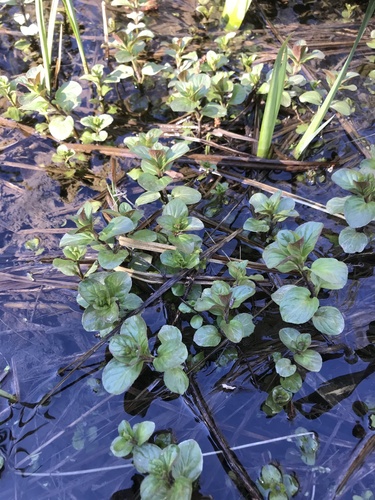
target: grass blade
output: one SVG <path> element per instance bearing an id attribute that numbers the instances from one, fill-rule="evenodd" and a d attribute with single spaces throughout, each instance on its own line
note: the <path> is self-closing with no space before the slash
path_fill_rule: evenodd
<path id="1" fill-rule="evenodd" d="M 250 7 L 252 0 L 226 0 L 223 11 L 222 16 L 222 20 L 227 21 L 227 24 L 225 28 L 226 31 L 234 31 L 238 29 L 241 25 L 244 18 L 247 12 Z"/>
<path id="2" fill-rule="evenodd" d="M 59 1 L 60 0 L 52 0 L 50 13 L 48 25 L 47 44 L 48 55 L 49 57 L 49 61 L 52 61 L 52 50 L 54 33 L 57 14 L 57 9 Z"/>
<path id="3" fill-rule="evenodd" d="M 80 35 L 79 27 L 75 13 L 73 4 L 72 0 L 62 0 L 66 13 L 74 35 L 76 39 L 78 48 L 82 62 L 84 71 L 85 75 L 86 74 L 90 73 L 89 67 L 88 67 L 82 42 Z"/>
<path id="4" fill-rule="evenodd" d="M 337 77 L 335 82 L 304 134 L 299 142 L 293 152 L 294 157 L 298 159 L 314 138 L 319 132 L 319 128 L 341 84 L 346 75 L 348 68 L 356 50 L 359 42 L 375 10 L 375 0 L 370 0 L 363 20 L 352 48 L 345 63 Z"/>
<path id="5" fill-rule="evenodd" d="M 286 39 L 280 48 L 277 56 L 275 62 L 270 82 L 270 86 L 267 98 L 261 126 L 257 152 L 257 157 L 267 158 L 269 154 L 273 134 L 280 107 L 282 95 L 284 89 L 284 85 L 286 73 L 287 59 L 287 47 L 288 39 Z"/>
<path id="6" fill-rule="evenodd" d="M 38 27 L 40 44 L 42 55 L 44 71 L 45 85 L 48 93 L 51 89 L 51 80 L 50 76 L 51 72 L 51 58 L 49 54 L 48 47 L 48 43 L 45 22 L 43 12 L 43 0 L 35 0 L 35 6 L 36 18 Z"/>

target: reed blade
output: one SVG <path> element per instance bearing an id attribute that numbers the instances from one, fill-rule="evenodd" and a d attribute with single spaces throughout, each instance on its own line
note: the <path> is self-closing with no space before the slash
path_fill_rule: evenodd
<path id="1" fill-rule="evenodd" d="M 230 0 L 226 0 L 223 11 L 222 16 L 222 20 L 227 22 L 225 29 L 227 31 L 234 31 L 239 29 L 246 14 L 253 0 L 236 0 L 238 1 Z"/>
<path id="2" fill-rule="evenodd" d="M 90 73 L 89 67 L 88 67 L 86 59 L 83 45 L 82 40 L 80 36 L 80 32 L 79 27 L 75 13 L 73 2 L 72 0 L 62 0 L 66 13 L 74 35 L 76 39 L 78 48 L 82 62 L 84 71 L 85 75 L 86 74 Z"/>
<path id="3" fill-rule="evenodd" d="M 277 56 L 275 62 L 270 82 L 270 86 L 267 98 L 261 126 L 257 152 L 257 157 L 267 158 L 269 155 L 273 134 L 281 103 L 282 95 L 284 89 L 284 85 L 286 73 L 287 59 L 287 49 L 288 39 L 286 39 L 280 48 Z"/>
<path id="4" fill-rule="evenodd" d="M 39 35 L 40 46 L 42 54 L 43 63 L 44 71 L 45 84 L 48 94 L 51 89 L 51 59 L 49 54 L 48 45 L 47 35 L 44 17 L 43 12 L 43 0 L 35 0 L 35 5 L 36 19 L 38 27 Z"/>
<path id="5" fill-rule="evenodd" d="M 375 10 L 375 0 L 370 0 L 363 20 L 358 32 L 352 48 L 348 56 L 331 89 L 299 142 L 292 153 L 296 159 L 299 159 L 304 150 L 305 150 L 320 131 L 321 124 L 327 112 L 333 101 L 340 86 L 346 75 L 348 68 L 357 48 L 360 40 Z"/>

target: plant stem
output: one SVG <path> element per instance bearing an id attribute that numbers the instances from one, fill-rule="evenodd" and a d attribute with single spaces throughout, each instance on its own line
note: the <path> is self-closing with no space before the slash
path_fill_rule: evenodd
<path id="1" fill-rule="evenodd" d="M 16 396 L 9 393 L 1 389 L 0 390 L 0 397 L 2 397 L 8 399 L 10 403 L 17 403 L 18 401 L 17 397 Z"/>

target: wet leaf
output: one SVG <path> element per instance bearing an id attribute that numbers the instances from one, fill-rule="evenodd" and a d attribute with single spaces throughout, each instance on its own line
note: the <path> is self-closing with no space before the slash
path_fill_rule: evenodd
<path id="1" fill-rule="evenodd" d="M 340 232 L 339 239 L 339 245 L 343 248 L 344 252 L 351 254 L 352 253 L 362 252 L 369 243 L 369 239 L 366 234 L 357 231 L 353 228 L 347 227 Z"/>
<path id="2" fill-rule="evenodd" d="M 102 381 L 104 389 L 111 394 L 121 394 L 127 391 L 132 385 L 141 373 L 143 365 L 142 361 L 132 366 L 127 366 L 113 358 L 105 367 L 102 374 Z"/>
<path id="3" fill-rule="evenodd" d="M 206 325 L 199 328 L 196 332 L 194 336 L 194 342 L 198 345 L 202 347 L 213 347 L 218 346 L 221 340 L 221 337 L 216 327 L 212 325 Z"/>
<path id="4" fill-rule="evenodd" d="M 181 395 L 185 393 L 188 388 L 189 384 L 189 379 L 181 367 L 175 367 L 177 368 L 172 368 L 165 371 L 164 374 L 163 379 L 166 386 L 170 391 Z"/>
<path id="5" fill-rule="evenodd" d="M 316 329 L 325 334 L 332 336 L 339 335 L 344 329 L 345 325 L 345 321 L 341 313 L 337 308 L 330 306 L 324 306 L 319 308 L 312 318 L 313 323 Z"/>
<path id="6" fill-rule="evenodd" d="M 283 321 L 296 324 L 301 324 L 310 320 L 318 309 L 319 305 L 319 300 L 315 297 L 311 297 L 310 291 L 302 287 L 295 287 L 287 292 L 286 292 L 280 303 L 280 313 Z"/>
<path id="7" fill-rule="evenodd" d="M 300 354 L 294 354 L 294 361 L 306 369 L 313 372 L 320 372 L 322 365 L 322 359 L 320 354 L 312 350 L 308 349 Z"/>

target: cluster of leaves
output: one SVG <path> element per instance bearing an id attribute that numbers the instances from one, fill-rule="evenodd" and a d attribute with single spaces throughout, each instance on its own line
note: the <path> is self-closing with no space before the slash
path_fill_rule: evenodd
<path id="1" fill-rule="evenodd" d="M 284 285 L 272 294 L 272 298 L 279 306 L 282 319 L 287 322 L 295 324 L 303 324 L 310 320 L 319 331 L 328 335 L 339 335 L 344 329 L 344 318 L 338 309 L 330 306 L 320 306 L 318 295 L 321 289 L 335 290 L 343 288 L 347 282 L 348 272 L 346 264 L 333 258 L 318 258 L 309 267 L 305 265 L 309 255 L 314 249 L 323 228 L 323 224 L 316 222 L 308 222 L 297 227 L 295 231 L 287 230 L 281 230 L 277 233 L 275 241 L 266 247 L 263 253 L 263 258 L 268 268 L 275 268 L 284 273 L 297 272 L 304 279 L 306 286 Z"/>
<path id="2" fill-rule="evenodd" d="M 281 191 L 278 191 L 270 197 L 268 197 L 262 193 L 256 193 L 252 195 L 249 201 L 257 217 L 248 218 L 245 222 L 243 228 L 248 231 L 258 233 L 266 233 L 273 234 L 277 224 L 284 221 L 289 217 L 298 217 L 298 212 L 294 209 L 295 205 L 294 199 L 283 197 Z"/>
<path id="3" fill-rule="evenodd" d="M 248 278 L 247 283 L 231 287 L 228 283 L 218 280 L 209 288 L 205 288 L 199 298 L 195 301 L 194 308 L 196 312 L 200 312 L 209 311 L 216 319 L 214 324 L 205 325 L 201 326 L 203 322 L 202 316 L 195 316 L 192 322 L 192 326 L 197 329 L 194 336 L 194 342 L 198 345 L 204 347 L 215 347 L 221 342 L 223 334 L 230 342 L 239 343 L 243 338 L 249 336 L 254 331 L 253 316 L 249 313 L 237 313 L 237 309 L 241 306 L 242 303 L 255 294 L 255 284 Z M 244 264 L 246 267 L 246 260 Z"/>
<path id="4" fill-rule="evenodd" d="M 128 137 L 124 141 L 128 148 L 141 159 L 140 168 L 132 169 L 129 174 L 132 179 L 136 180 L 145 192 L 137 198 L 136 203 L 138 206 L 152 202 L 164 197 L 164 201 L 168 199 L 165 190 L 167 186 L 173 182 L 172 176 L 168 174 L 176 160 L 184 155 L 189 151 L 189 147 L 186 142 L 180 142 L 170 147 L 164 145 L 159 141 L 162 131 L 158 129 L 151 129 L 149 132 L 140 134 L 136 137 Z M 197 203 L 201 198 L 199 192 L 185 186 L 180 187 L 172 192 L 172 198 L 180 198 L 186 203 Z"/>
<path id="5" fill-rule="evenodd" d="M 270 500 L 288 500 L 296 495 L 299 489 L 299 485 L 295 477 L 291 475 L 283 473 L 279 467 L 270 464 L 262 467 L 261 473 L 257 484 L 264 496 Z"/>
<path id="6" fill-rule="evenodd" d="M 151 354 L 148 343 L 146 322 L 138 315 L 126 318 L 121 327 L 120 334 L 112 337 L 109 344 L 109 349 L 114 358 L 104 367 L 102 378 L 104 387 L 109 393 L 120 394 L 128 390 L 140 374 L 145 363 L 152 365 L 155 370 L 163 373 L 163 379 L 166 386 L 169 390 L 178 394 L 182 394 L 187 390 L 189 383 L 188 378 L 183 369 L 183 364 L 188 356 L 188 351 L 182 340 L 182 334 L 177 327 L 165 325 L 161 328 L 157 336 L 160 343 L 155 356 Z"/>
<path id="7" fill-rule="evenodd" d="M 268 415 L 272 415 L 281 411 L 285 405 L 290 402 L 294 394 L 298 392 L 302 386 L 302 376 L 298 373 L 296 364 L 293 364 L 289 358 L 283 357 L 280 352 L 273 352 L 273 358 L 275 365 L 275 369 L 280 378 L 280 384 L 274 387 L 263 405 L 263 409 Z M 312 340 L 311 335 L 306 333 L 302 334 L 293 328 L 282 328 L 279 333 L 279 338 L 284 345 L 293 355 L 294 362 L 305 369 L 314 372 L 319 372 L 322 366 L 322 359 L 320 354 L 310 348 Z"/>
<path id="8" fill-rule="evenodd" d="M 199 446 L 194 440 L 190 439 L 177 444 L 172 443 L 162 447 L 149 441 L 155 430 L 155 424 L 151 421 L 147 421 L 137 424 L 132 428 L 129 422 L 123 420 L 118 427 L 119 436 L 112 441 L 111 450 L 115 456 L 132 458 L 133 464 L 137 471 L 142 474 L 147 474 L 140 485 L 141 500 L 155 500 L 160 499 L 171 500 L 175 499 L 190 500 L 193 489 L 193 484 L 199 477 L 203 468 L 203 456 Z"/>
<path id="9" fill-rule="evenodd" d="M 332 176 L 332 180 L 343 189 L 352 193 L 348 196 L 344 197 L 335 197 L 329 200 L 327 204 L 327 210 L 333 214 L 343 214 L 349 226 L 341 231 L 339 237 L 339 243 L 345 252 L 350 253 L 362 252 L 372 239 L 374 235 L 369 228 L 365 227 L 375 220 L 375 151 L 373 151 L 373 157 L 362 161 L 359 169 L 355 169 L 343 168 L 335 172 Z"/>

